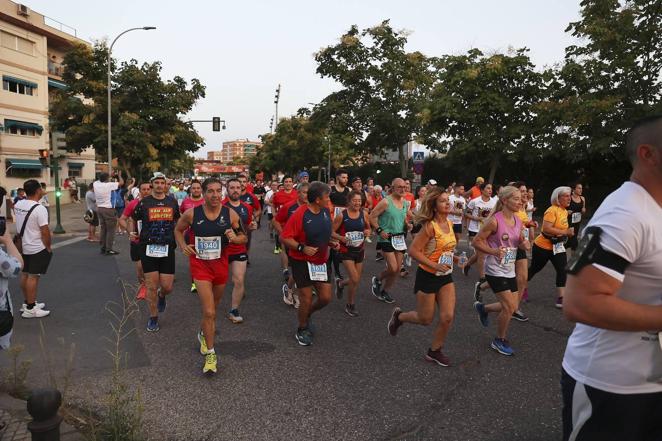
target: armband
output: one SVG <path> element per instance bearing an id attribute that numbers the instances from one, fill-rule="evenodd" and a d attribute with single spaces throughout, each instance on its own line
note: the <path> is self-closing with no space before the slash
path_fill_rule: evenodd
<path id="1" fill-rule="evenodd" d="M 297 251 L 301 253 L 303 253 L 305 246 L 305 245 L 300 243 L 297 247 Z"/>
<path id="2" fill-rule="evenodd" d="M 379 227 L 376 229 L 376 233 L 378 234 L 382 234 L 381 233 L 383 230 L 383 228 Z"/>
<path id="3" fill-rule="evenodd" d="M 566 266 L 566 273 L 576 275 L 587 265 L 598 264 L 615 271 L 622 275 L 629 264 L 627 260 L 613 253 L 606 250 L 601 246 L 600 237 L 603 230 L 599 227 L 592 226 L 585 229 L 584 234 L 579 243 L 576 251 Z"/>

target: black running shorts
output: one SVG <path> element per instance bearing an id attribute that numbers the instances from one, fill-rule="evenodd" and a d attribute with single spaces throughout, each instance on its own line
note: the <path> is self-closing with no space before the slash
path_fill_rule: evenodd
<path id="1" fill-rule="evenodd" d="M 518 292 L 517 282 L 515 277 L 511 278 L 502 277 L 487 275 L 485 277 L 487 282 L 492 290 L 496 293 L 507 291 L 510 291 L 514 293 Z"/>
<path id="2" fill-rule="evenodd" d="M 424 270 L 419 266 L 416 273 L 416 277 L 414 287 L 414 294 L 421 292 L 425 294 L 436 294 L 443 286 L 453 282 L 452 275 L 439 276 Z"/>
<path id="3" fill-rule="evenodd" d="M 151 257 L 146 255 L 146 244 L 141 244 L 140 253 L 140 259 L 143 271 L 146 274 L 153 272 L 157 272 L 161 274 L 175 274 L 175 246 L 171 244 L 168 249 L 168 256 L 160 258 Z"/>
<path id="4" fill-rule="evenodd" d="M 24 264 L 22 272 L 26 273 L 30 275 L 39 275 L 46 274 L 48 268 L 53 254 L 45 249 L 35 254 L 22 254 Z"/>
<path id="5" fill-rule="evenodd" d="M 331 283 L 332 277 L 331 269 L 332 265 L 327 264 L 327 282 L 313 282 L 310 278 L 309 272 L 308 265 L 306 261 L 299 260 L 293 259 L 290 255 L 289 259 L 289 263 L 291 268 L 291 273 L 297 287 L 302 288 L 313 286 L 314 283 Z"/>

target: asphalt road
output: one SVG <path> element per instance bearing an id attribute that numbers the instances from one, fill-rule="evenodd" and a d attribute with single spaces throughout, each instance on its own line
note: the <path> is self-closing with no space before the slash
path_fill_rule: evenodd
<path id="1" fill-rule="evenodd" d="M 523 307 L 531 319 L 528 323 L 512 322 L 509 338 L 517 355 L 504 358 L 489 348 L 495 325 L 483 329 L 471 305 L 475 271 L 467 278 L 456 271 L 457 315 L 444 350 L 454 364 L 447 369 L 423 360 L 433 328 L 405 325 L 394 338 L 387 334 L 386 324 L 392 308 L 369 295 L 369 278 L 384 266 L 374 261 L 374 246 L 370 246 L 357 305 L 361 317 L 351 318 L 343 312 L 344 302 L 336 300 L 314 317 L 317 330 L 313 346 L 301 348 L 294 339 L 296 324 L 295 310 L 281 303 L 279 262 L 264 226 L 254 236 L 247 278 L 247 296 L 241 307 L 244 324 L 234 325 L 224 317 L 229 308 L 230 285 L 227 289 L 218 317 L 220 372 L 210 379 L 201 373 L 203 359 L 197 351 L 196 334 L 200 317 L 198 298 L 190 293 L 189 271 L 184 257 L 178 252 L 175 291 L 168 299 L 168 309 L 160 317 L 161 332 L 149 334 L 144 330 L 148 315 L 144 304 L 134 319 L 135 330 L 122 343 L 127 355 L 126 379 L 139 390 L 145 407 L 145 425 L 152 440 L 290 440 L 307 439 L 352 440 L 560 440 L 560 365 L 567 337 L 573 328 L 554 307 L 555 291 L 551 265 L 536 277 L 529 288 L 531 301 Z M 110 302 L 121 302 L 119 280 L 136 283 L 125 237 L 118 237 L 119 257 L 100 256 L 96 246 L 83 240 L 57 249 L 49 274 L 43 278 L 40 300 L 46 301 L 53 314 L 42 320 L 17 320 L 13 343 L 27 346 L 22 356 L 33 360 L 29 381 L 34 386 L 48 383 L 48 369 L 61 376 L 70 346 L 75 343 L 74 369 L 67 397 L 72 402 L 98 407 L 110 378 L 112 363 L 108 354 L 111 316 L 106 309 Z M 405 311 L 414 307 L 413 268 L 408 278 L 399 280 L 391 294 Z M 20 292 L 13 282 L 14 304 L 20 306 Z"/>

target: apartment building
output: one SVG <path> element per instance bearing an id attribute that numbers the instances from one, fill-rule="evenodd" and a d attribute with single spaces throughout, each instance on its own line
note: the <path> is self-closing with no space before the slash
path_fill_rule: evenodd
<path id="1" fill-rule="evenodd" d="M 207 160 L 210 161 L 221 161 L 222 157 L 222 151 L 209 151 L 211 152 L 207 152 Z"/>
<path id="2" fill-rule="evenodd" d="M 67 52 L 75 43 L 90 44 L 76 37 L 76 30 L 32 10 L 27 6 L 8 0 L 0 0 L 0 75 L 2 79 L 2 88 L 0 92 L 0 184 L 9 190 L 20 187 L 26 179 L 33 178 L 54 185 L 52 169 L 43 167 L 39 159 L 39 150 L 53 150 L 62 157 L 58 161 L 60 168 L 60 185 L 67 176 L 75 176 L 79 181 L 92 181 L 95 175 L 95 152 L 91 147 L 79 155 L 64 152 L 64 134 L 51 131 L 49 127 L 49 96 L 55 89 L 68 87 L 62 80 L 62 59 Z M 52 163 L 57 162 L 51 158 Z"/>
<path id="3" fill-rule="evenodd" d="M 225 163 L 235 160 L 246 160 L 257 153 L 257 151 L 262 145 L 262 143 L 258 141 L 251 141 L 247 139 L 241 139 L 224 142 L 220 153 L 220 160 Z"/>

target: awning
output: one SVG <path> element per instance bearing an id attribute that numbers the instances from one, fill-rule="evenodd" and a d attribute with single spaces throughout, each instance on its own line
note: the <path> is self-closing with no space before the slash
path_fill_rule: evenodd
<path id="1" fill-rule="evenodd" d="M 15 169 L 31 169 L 35 170 L 44 168 L 39 160 L 27 159 L 15 159 L 7 158 L 6 161 L 8 165 Z"/>
<path id="2" fill-rule="evenodd" d="M 68 162 L 68 168 L 71 169 L 81 169 L 85 165 L 84 163 L 72 162 Z"/>
<path id="3" fill-rule="evenodd" d="M 48 81 L 48 86 L 51 87 L 64 90 L 68 89 L 68 85 L 64 82 L 49 78 Z"/>
<path id="4" fill-rule="evenodd" d="M 5 119 L 5 130 L 9 129 L 12 127 L 27 129 L 32 129 L 36 130 L 40 135 L 43 130 L 42 126 L 37 124 L 19 121 L 15 120 Z"/>
<path id="5" fill-rule="evenodd" d="M 24 85 L 30 87 L 35 88 L 39 87 L 37 83 L 32 82 L 18 78 L 6 75 L 3 75 L 3 81 L 9 81 Z"/>

